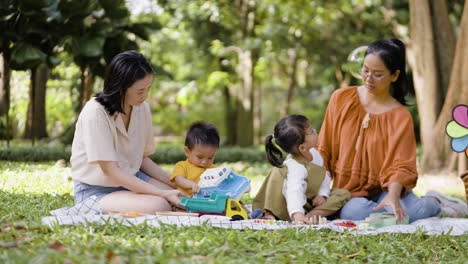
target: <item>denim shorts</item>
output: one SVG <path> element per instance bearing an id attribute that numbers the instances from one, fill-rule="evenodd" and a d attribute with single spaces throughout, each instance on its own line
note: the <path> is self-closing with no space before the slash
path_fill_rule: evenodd
<path id="1" fill-rule="evenodd" d="M 74 194 L 75 204 L 81 202 L 94 195 L 95 195 L 99 201 L 103 196 L 104 196 L 113 192 L 120 191 L 130 191 L 123 187 L 110 187 L 94 185 L 87 184 L 79 181 L 74 181 Z M 139 171 L 134 175 L 138 178 L 146 182 L 148 182 L 151 177 L 143 172 Z"/>

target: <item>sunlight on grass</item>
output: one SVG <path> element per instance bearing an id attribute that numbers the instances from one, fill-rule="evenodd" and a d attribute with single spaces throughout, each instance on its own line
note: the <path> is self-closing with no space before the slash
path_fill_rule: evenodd
<path id="1" fill-rule="evenodd" d="M 71 178 L 71 169 L 68 167 L 62 168 L 54 162 L 42 162 L 38 163 L 28 162 L 16 162 L 2 161 L 0 164 L 0 179 L 1 189 L 5 191 L 16 192 L 25 192 L 37 194 L 47 193 L 50 194 L 57 194 L 72 193 L 73 189 L 73 186 Z"/>
<path id="2" fill-rule="evenodd" d="M 57 194 L 73 193 L 73 186 L 70 167 L 61 168 L 56 162 L 43 162 L 37 163 L 27 162 L 16 162 L 2 161 L 0 164 L 0 186 L 2 190 L 10 192 L 24 192 L 37 194 L 46 193 L 54 195 Z M 451 196 L 461 198 L 465 197 L 464 185 L 461 179 L 454 174 L 443 175 L 439 174 L 437 175 L 423 175 L 419 177 L 417 186 L 414 190 L 418 196 L 424 195 L 429 190 L 434 189 Z M 264 163 L 250 163 L 239 162 L 235 163 L 220 163 L 216 166 L 231 166 L 236 173 L 247 177 L 252 180 L 251 189 L 250 194 L 246 195 L 247 200 L 253 199 L 271 168 L 270 164 Z M 173 164 L 163 164 L 160 166 L 170 174 L 173 169 Z"/>
<path id="3" fill-rule="evenodd" d="M 436 190 L 450 196 L 452 196 L 466 200 L 466 197 L 464 184 L 460 177 L 454 174 L 447 174 L 443 175 L 441 174 L 433 175 L 424 175 L 419 177 L 416 187 L 414 191 L 418 196 L 422 196 L 429 190 Z"/>

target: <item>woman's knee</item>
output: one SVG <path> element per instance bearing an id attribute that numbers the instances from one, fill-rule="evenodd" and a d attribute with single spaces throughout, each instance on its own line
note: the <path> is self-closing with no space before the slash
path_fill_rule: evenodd
<path id="1" fill-rule="evenodd" d="M 148 208 L 148 213 L 150 214 L 154 214 L 155 212 L 170 211 L 171 211 L 172 207 L 168 201 L 164 198 L 159 196 L 156 196 L 148 195 L 150 200 L 153 200 L 148 204 L 144 206 Z"/>
<path id="2" fill-rule="evenodd" d="M 375 203 L 366 198 L 362 197 L 354 197 L 346 203 L 340 211 L 340 218 L 344 219 L 355 220 L 362 220 L 369 216 L 372 211 L 372 208 L 375 207 Z"/>
<path id="3" fill-rule="evenodd" d="M 105 196 L 100 200 L 100 204 L 102 212 L 117 211 L 125 212 L 132 211 L 136 211 L 141 213 L 154 214 L 155 212 L 166 211 L 171 211 L 171 206 L 165 198 L 158 196 L 142 194 L 138 194 L 131 192 L 125 191 L 111 193 Z"/>

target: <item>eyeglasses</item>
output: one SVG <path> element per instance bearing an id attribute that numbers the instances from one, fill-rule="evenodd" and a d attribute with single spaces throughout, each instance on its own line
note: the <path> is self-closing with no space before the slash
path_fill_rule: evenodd
<path id="1" fill-rule="evenodd" d="M 371 73 L 364 69 L 360 69 L 359 71 L 363 80 L 365 80 L 369 77 L 370 77 L 374 80 L 379 82 L 386 78 L 387 77 L 391 75 L 392 74 L 387 75 L 375 74 L 369 74 Z"/>

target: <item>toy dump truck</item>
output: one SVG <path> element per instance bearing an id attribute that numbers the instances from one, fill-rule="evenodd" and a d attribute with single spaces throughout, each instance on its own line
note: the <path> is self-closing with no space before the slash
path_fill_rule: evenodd
<path id="1" fill-rule="evenodd" d="M 229 199 L 229 195 L 218 193 L 211 193 L 210 198 L 191 198 L 183 197 L 181 200 L 181 204 L 187 208 L 189 213 L 212 214 L 216 214 L 225 215 L 229 217 L 233 220 L 244 220 L 249 218 L 246 211 L 238 201 L 233 199 Z"/>

